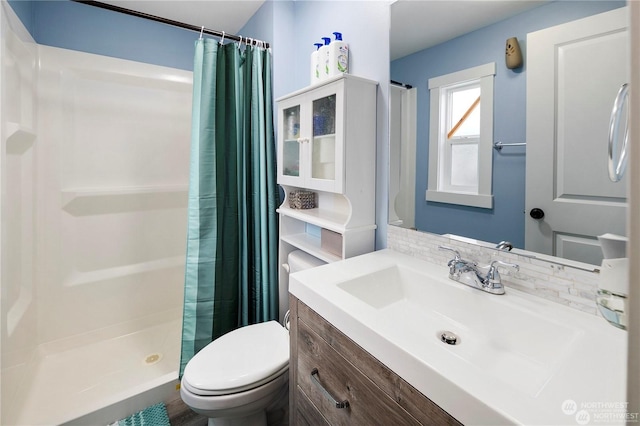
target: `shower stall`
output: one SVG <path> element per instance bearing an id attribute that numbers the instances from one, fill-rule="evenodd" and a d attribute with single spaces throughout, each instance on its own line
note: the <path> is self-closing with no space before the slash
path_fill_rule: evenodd
<path id="1" fill-rule="evenodd" d="M 35 44 L 6 1 L 1 2 L 0 109 L 1 150 L 0 157 L 1 281 L 0 334 L 1 358 L 1 424 L 105 424 L 175 394 L 179 364 L 186 234 L 192 77 L 190 72 Z"/>

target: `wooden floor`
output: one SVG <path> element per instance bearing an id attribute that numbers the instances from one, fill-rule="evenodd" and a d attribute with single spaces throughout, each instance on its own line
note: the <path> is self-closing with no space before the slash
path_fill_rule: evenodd
<path id="1" fill-rule="evenodd" d="M 196 413 L 189 408 L 181 399 L 179 393 L 171 400 L 166 402 L 165 403 L 171 426 L 205 426 L 209 423 L 206 417 Z"/>

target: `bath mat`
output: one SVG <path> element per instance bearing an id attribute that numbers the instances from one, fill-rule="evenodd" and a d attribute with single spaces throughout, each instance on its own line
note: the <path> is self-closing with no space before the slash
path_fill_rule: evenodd
<path id="1" fill-rule="evenodd" d="M 115 425 L 120 426 L 170 426 L 168 415 L 164 403 L 159 403 L 149 407 L 126 418 L 118 421 Z"/>

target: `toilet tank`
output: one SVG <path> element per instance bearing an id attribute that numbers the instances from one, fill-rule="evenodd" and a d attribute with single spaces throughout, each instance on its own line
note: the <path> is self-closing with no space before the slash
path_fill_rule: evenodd
<path id="1" fill-rule="evenodd" d="M 323 265 L 327 263 L 301 250 L 297 250 L 290 253 L 287 258 L 287 264 L 285 267 L 289 274 L 297 272 L 314 267 Z M 282 323 L 288 331 L 290 326 L 289 323 L 290 310 L 287 310 L 284 316 Z"/>
<path id="2" fill-rule="evenodd" d="M 319 266 L 326 264 L 327 263 L 301 250 L 297 250 L 289 253 L 287 262 L 289 266 L 289 272 L 290 274 L 314 267 Z"/>

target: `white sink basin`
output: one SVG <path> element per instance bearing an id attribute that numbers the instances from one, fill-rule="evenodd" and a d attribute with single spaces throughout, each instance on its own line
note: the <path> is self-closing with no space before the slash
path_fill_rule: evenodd
<path id="1" fill-rule="evenodd" d="M 431 264 L 388 250 L 384 250 L 344 261 L 290 275 L 290 291 L 423 393 L 465 424 L 575 424 L 575 418 L 562 412 L 562 403 L 568 399 L 581 403 L 625 401 L 626 333 L 607 324 L 600 318 L 507 288 L 506 295 L 493 295 L 448 280 L 448 268 Z M 444 343 L 440 337 L 445 331 L 458 337 L 455 345 Z"/>
<path id="2" fill-rule="evenodd" d="M 402 265 L 395 265 L 336 285 L 337 286 L 377 310 L 379 318 L 384 318 L 390 326 L 404 329 L 403 334 L 410 340 L 422 339 L 439 349 L 444 348 L 477 368 L 479 373 L 494 376 L 532 396 L 536 395 L 548 380 L 580 334 L 580 330 L 547 319 L 533 312 L 524 311 L 501 300 L 500 296 L 481 293 L 477 290 L 457 285 L 442 285 L 439 281 L 426 279 L 424 274 Z M 458 337 L 456 346 L 442 344 L 441 336 L 444 331 L 453 333 Z M 442 303 L 448 299 L 456 302 L 451 304 Z"/>

